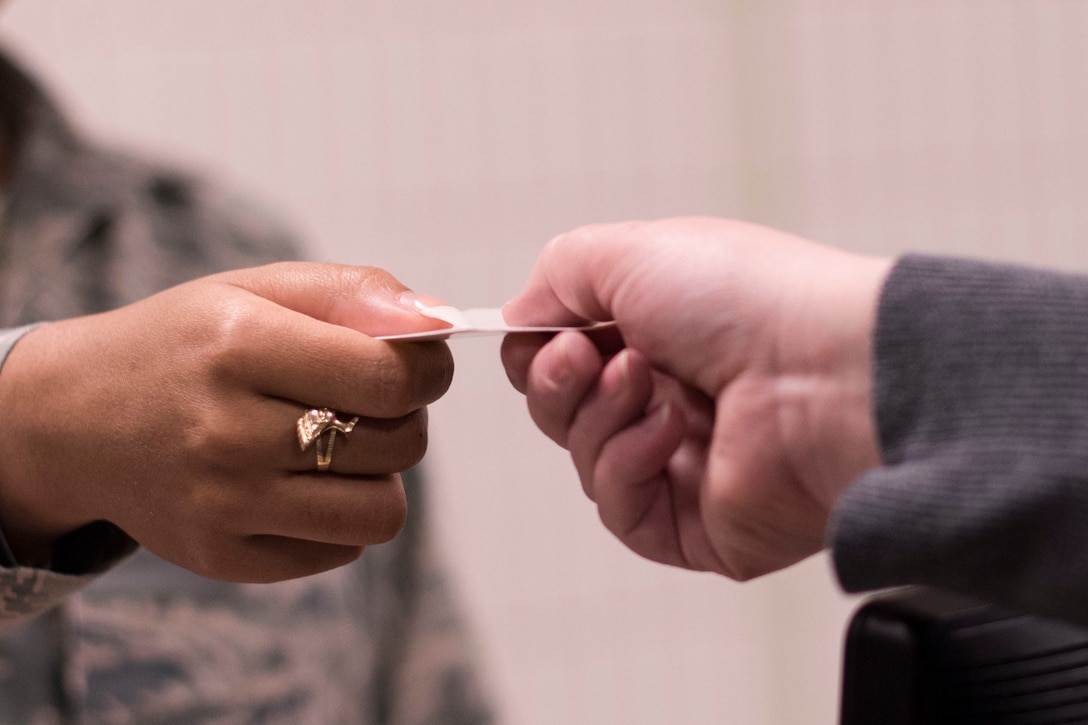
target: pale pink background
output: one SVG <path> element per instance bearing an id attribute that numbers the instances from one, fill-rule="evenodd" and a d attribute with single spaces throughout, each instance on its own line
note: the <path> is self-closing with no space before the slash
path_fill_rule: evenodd
<path id="1" fill-rule="evenodd" d="M 386 266 L 414 288 L 465 307 L 499 305 L 518 289 L 539 247 L 552 235 L 583 222 L 694 213 L 743 216 L 858 250 L 893 254 L 910 249 L 1002 257 L 1077 268 L 1088 268 L 1088 3 L 1069 0 L 519 0 L 13 0 L 0 18 L 0 29 L 61 91 L 66 102 L 96 131 L 223 174 L 285 210 L 306 233 L 318 258 Z M 855 601 L 838 594 L 824 557 L 748 585 L 666 569 L 630 556 L 601 529 L 564 456 L 532 428 L 520 397 L 505 384 L 494 338 L 455 341 L 458 375 L 448 396 L 433 407 L 432 473 L 436 520 L 509 722 L 516 725 L 829 724 L 836 721 L 841 633 Z"/>

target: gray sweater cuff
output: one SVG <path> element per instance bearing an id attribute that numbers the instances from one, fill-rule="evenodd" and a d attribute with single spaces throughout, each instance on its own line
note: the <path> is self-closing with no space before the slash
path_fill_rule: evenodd
<path id="1" fill-rule="evenodd" d="M 875 342 L 875 405 L 884 466 L 861 477 L 843 495 L 835 510 L 830 534 L 836 571 L 845 590 L 862 591 L 907 584 L 925 584 L 1031 611 L 1088 621 L 1088 278 L 1007 265 L 914 256 L 899 260 L 881 295 Z"/>

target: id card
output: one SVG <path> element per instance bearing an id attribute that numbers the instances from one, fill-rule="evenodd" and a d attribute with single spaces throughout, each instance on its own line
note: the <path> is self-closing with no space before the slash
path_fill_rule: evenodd
<path id="1" fill-rule="evenodd" d="M 513 326 L 506 323 L 499 308 L 479 308 L 461 309 L 451 306 L 437 306 L 419 310 L 423 315 L 448 322 L 452 327 L 429 331 L 379 336 L 374 339 L 387 340 L 414 340 L 418 341 L 446 339 L 455 336 L 485 335 L 533 332 L 542 332 L 546 333 L 576 330 L 584 331 L 612 326 L 611 322 L 597 323 L 581 326 Z"/>

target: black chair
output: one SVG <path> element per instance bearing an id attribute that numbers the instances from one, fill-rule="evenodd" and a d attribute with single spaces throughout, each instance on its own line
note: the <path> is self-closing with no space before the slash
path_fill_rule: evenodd
<path id="1" fill-rule="evenodd" d="M 1012 612 L 979 602 L 924 588 L 910 588 L 877 595 L 862 604 L 852 617 L 845 639 L 840 725 L 1055 725 L 1088 722 L 1088 629 L 1059 621 Z"/>

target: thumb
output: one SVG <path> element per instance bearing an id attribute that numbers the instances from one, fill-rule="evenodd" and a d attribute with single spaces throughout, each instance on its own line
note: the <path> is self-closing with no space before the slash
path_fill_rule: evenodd
<path id="1" fill-rule="evenodd" d="M 326 263 L 285 262 L 222 274 L 223 280 L 288 309 L 328 323 L 342 326 L 373 336 L 418 332 L 445 328 L 448 323 L 420 314 L 421 309 L 443 304 L 440 300 L 415 293 L 386 271 L 379 268 Z"/>
<path id="2" fill-rule="evenodd" d="M 542 250 L 523 290 L 503 307 L 503 316 L 511 325 L 564 325 L 588 321 L 605 321 L 614 319 L 613 304 L 617 282 L 625 273 L 625 255 L 614 225 L 595 225 L 574 230 L 553 239 Z"/>

